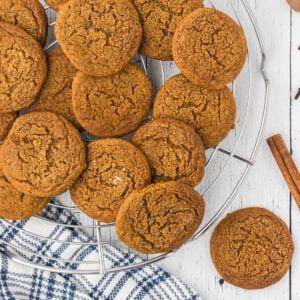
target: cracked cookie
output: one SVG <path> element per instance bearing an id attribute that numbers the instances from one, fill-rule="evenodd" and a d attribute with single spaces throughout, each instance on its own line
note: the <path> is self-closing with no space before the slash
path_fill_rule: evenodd
<path id="1" fill-rule="evenodd" d="M 28 218 L 41 212 L 44 207 L 48 204 L 50 198 L 39 198 L 35 197 L 27 196 L 15 189 L 4 176 L 0 169 L 0 218 L 4 218 L 12 220 L 22 220 Z"/>
<path id="2" fill-rule="evenodd" d="M 18 27 L 8 23 L 0 22 L 0 107 L 0 113 L 14 112 L 26 107 L 32 103 L 40 90 L 46 77 L 47 69 L 45 56 L 39 43 L 30 35 Z"/>
<path id="3" fill-rule="evenodd" d="M 63 4 L 68 2 L 68 0 L 45 0 L 46 3 L 53 9 L 57 11 L 59 11 L 60 6 L 63 5 Z"/>
<path id="4" fill-rule="evenodd" d="M 57 39 L 63 50 L 74 66 L 84 73 L 93 76 L 107 76 L 112 75 L 122 70 L 130 61 L 135 55 L 139 48 L 142 38 L 142 29 L 138 14 L 132 3 L 128 0 L 88 0 L 84 1 L 80 0 L 71 0 L 61 7 L 56 21 L 55 32 Z"/>
<path id="5" fill-rule="evenodd" d="M 160 0 L 156 1 L 150 0 L 130 0 L 135 5 L 140 17 L 143 29 L 143 37 L 140 52 L 145 55 L 155 59 L 164 60 L 172 60 L 172 52 L 171 47 L 173 35 L 178 24 L 186 15 L 198 8 L 203 7 L 203 4 L 201 0 L 184 0 L 174 1 Z"/>
<path id="6" fill-rule="evenodd" d="M 233 96 L 230 90 L 226 87 L 219 90 L 208 89 L 202 88 L 194 84 L 180 74 L 169 79 L 158 92 L 155 99 L 153 112 L 154 118 L 171 117 L 182 121 L 193 127 L 200 136 L 206 149 L 213 147 L 221 142 L 235 126 L 236 109 L 236 104 Z"/>
<path id="7" fill-rule="evenodd" d="M 205 207 L 205 203 L 201 195 L 188 185 L 178 182 L 164 182 L 150 185 L 142 189 L 133 191 L 125 200 L 121 207 L 117 216 L 116 225 L 116 231 L 119 239 L 131 248 L 142 253 L 146 253 L 150 254 L 171 251 L 178 248 L 191 237 L 201 224 L 203 218 Z"/>
<path id="8" fill-rule="evenodd" d="M 29 108 L 29 112 L 40 111 L 50 111 L 61 114 L 67 119 L 73 123 L 76 127 L 81 128 L 75 117 L 72 107 L 72 85 L 73 79 L 76 73 L 76 69 L 71 63 L 62 51 L 60 47 L 49 51 L 46 55 L 47 60 L 48 70 L 46 80 L 40 92 L 35 101 Z"/>
<path id="9" fill-rule="evenodd" d="M 50 112 L 33 112 L 20 117 L 16 120 L 5 141 L 1 148 L 0 159 L 1 167 L 4 174 L 11 184 L 20 191 L 27 195 L 38 197 L 50 197 L 55 196 L 64 192 L 72 185 L 82 172 L 86 165 L 86 159 L 85 146 L 79 133 L 72 124 L 60 115 Z"/>
<path id="10" fill-rule="evenodd" d="M 193 186 L 199 184 L 204 174 L 205 166 L 205 156 L 203 143 L 198 135 L 193 128 L 181 121 L 170 118 L 156 119 L 139 128 L 132 137 L 131 142 L 139 148 L 146 156 L 149 162 L 151 170 L 153 182 L 170 181 L 180 181 Z"/>
<path id="11" fill-rule="evenodd" d="M 210 243 L 210 251 L 212 260 L 217 270 L 224 279 L 230 283 L 239 287 L 247 289 L 255 289 L 264 288 L 279 281 L 289 269 L 293 255 L 294 247 L 293 241 L 288 228 L 284 222 L 277 216 L 271 212 L 262 208 L 251 207 L 238 210 L 230 214 L 218 224 L 212 235 Z"/>
<path id="12" fill-rule="evenodd" d="M 136 129 L 147 117 L 151 108 L 152 88 L 151 82 L 143 71 L 133 64 L 129 64 L 124 70 L 114 75 L 107 77 L 94 77 L 82 74 L 82 72 L 78 72 L 74 78 L 72 96 L 73 110 L 78 121 L 82 127 L 94 135 L 101 137 L 117 137 L 125 135 Z"/>
<path id="13" fill-rule="evenodd" d="M 92 142 L 87 145 L 87 168 L 71 188 L 70 191 L 72 199 L 78 208 L 92 218 L 102 222 L 115 222 L 118 211 L 125 198 L 135 189 L 139 189 L 149 184 L 151 180 L 151 174 L 148 162 L 143 153 L 129 142 L 118 139 L 103 139 Z"/>
<path id="14" fill-rule="evenodd" d="M 245 37 L 243 31 L 235 21 L 225 14 L 215 9 L 207 8 L 201 8 L 192 12 L 181 21 L 176 29 L 172 43 L 172 52 L 174 61 L 185 77 L 186 77 L 195 84 L 199 85 L 206 88 L 217 89 L 221 88 L 235 79 L 240 72 L 245 62 L 247 51 L 247 46 Z"/>
<path id="15" fill-rule="evenodd" d="M 16 112 L 13 112 L 9 113 L 0 113 L 0 140 L 4 140 L 12 126 L 18 115 L 18 113 Z"/>
<path id="16" fill-rule="evenodd" d="M 38 0 L 2 0 L 0 3 L 0 20 L 15 25 L 19 27 L 29 34 L 43 46 L 46 42 L 48 30 L 48 21 L 43 7 Z"/>

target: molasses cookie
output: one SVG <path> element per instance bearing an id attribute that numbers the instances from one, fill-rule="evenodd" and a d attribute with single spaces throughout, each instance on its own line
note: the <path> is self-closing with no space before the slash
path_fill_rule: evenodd
<path id="1" fill-rule="evenodd" d="M 0 3 L 0 20 L 15 25 L 19 27 L 29 34 L 42 45 L 44 45 L 46 41 L 47 37 L 48 25 L 48 21 L 43 7 L 38 0 L 2 0 Z"/>
<path id="2" fill-rule="evenodd" d="M 0 22 L 0 63 L 1 67 L 0 72 L 0 112 L 2 113 L 18 111 L 18 110 L 26 107 L 32 103 L 40 90 L 45 79 L 47 71 L 46 61 L 43 50 L 38 42 L 30 35 L 18 27 L 4 22 Z"/>
<path id="3" fill-rule="evenodd" d="M 148 162 L 142 152 L 130 143 L 126 141 L 118 139 L 103 139 L 89 143 L 87 147 L 87 169 L 81 175 L 70 190 L 71 196 L 77 207 L 92 218 L 102 222 L 114 222 L 116 218 L 119 209 L 125 198 L 131 193 L 133 189 L 139 189 L 150 183 L 151 179 L 151 174 Z"/>
<path id="4" fill-rule="evenodd" d="M 249 208 L 241 209 L 227 215 L 227 217 L 221 221 L 214 231 L 210 243 L 210 251 L 213 262 L 217 270 L 224 279 L 230 283 L 239 287 L 247 289 L 256 289 L 263 288 L 275 283 L 281 279 L 288 270 L 290 266 L 294 249 L 293 241 L 288 228 L 282 220 L 271 212 L 262 208 L 251 207 Z"/>
<path id="5" fill-rule="evenodd" d="M 142 37 L 142 29 L 138 14 L 132 3 L 128 0 L 103 0 L 99 1 L 91 0 L 84 1 L 80 0 L 71 0 L 61 7 L 56 21 L 55 32 L 57 39 L 63 50 L 74 66 L 84 73 L 93 76 L 107 76 L 115 74 L 124 68 L 135 55 L 141 43 Z"/>
<path id="6" fill-rule="evenodd" d="M 0 218 L 4 218 L 12 220 L 22 220 L 30 217 L 37 214 L 42 211 L 42 210 L 47 204 L 49 202 L 49 198 L 41 198 L 33 197 L 25 195 L 14 188 L 8 181 L 4 176 L 0 169 Z"/>
<path id="7" fill-rule="evenodd" d="M 148 123 L 137 130 L 131 138 L 131 142 L 137 146 L 146 156 L 150 164 L 153 182 L 170 181 L 180 181 L 195 187 L 201 180 L 204 174 L 205 164 L 205 156 L 203 143 L 192 127 L 180 121 L 169 118 L 156 119 Z"/>
<path id="8" fill-rule="evenodd" d="M 233 96 L 230 90 L 226 87 L 217 90 L 202 88 L 195 85 L 182 75 L 177 75 L 168 80 L 162 87 L 157 94 L 155 100 L 153 114 L 155 118 L 170 117 L 183 121 L 193 127 L 200 136 L 206 148 L 214 147 L 222 141 L 235 126 L 236 108 L 236 104 Z"/>
<path id="9" fill-rule="evenodd" d="M 143 29 L 143 38 L 140 50 L 141 53 L 152 58 L 162 60 L 172 60 L 172 52 L 171 47 L 173 35 L 178 24 L 185 16 L 194 10 L 203 6 L 202 0 L 183 0 L 175 1 L 161 0 L 157 1 L 149 0 L 130 0 L 136 7 L 140 17 Z"/>
<path id="10" fill-rule="evenodd" d="M 94 135 L 101 137 L 117 137 L 125 135 L 136 129 L 147 117 L 151 108 L 152 86 L 150 81 L 142 70 L 130 63 L 124 70 L 114 75 L 107 77 L 94 77 L 85 75 L 81 72 L 76 73 L 73 83 L 73 90 L 72 94 L 73 110 L 77 119 L 81 126 Z"/>
<path id="11" fill-rule="evenodd" d="M 18 115 L 18 113 L 16 112 L 13 112 L 9 113 L 0 113 L 0 140 L 4 140 L 12 126 Z"/>
<path id="12" fill-rule="evenodd" d="M 27 195 L 38 197 L 51 197 L 63 193 L 72 185 L 82 172 L 86 165 L 85 146 L 78 131 L 63 116 L 50 112 L 33 112 L 20 117 L 16 120 L 3 145 L 0 154 L 0 161 L 3 173 L 12 185 L 17 189 Z"/>
<path id="13" fill-rule="evenodd" d="M 68 2 L 68 0 L 45 0 L 46 3 L 53 9 L 57 11 L 59 11 L 60 6 L 63 5 L 63 4 Z"/>
<path id="14" fill-rule="evenodd" d="M 61 114 L 67 119 L 73 123 L 77 127 L 81 127 L 77 121 L 73 112 L 72 105 L 72 85 L 73 79 L 76 73 L 76 69 L 71 63 L 59 47 L 49 51 L 46 55 L 47 59 L 48 69 L 48 73 L 44 84 L 35 102 L 29 107 L 29 111 L 50 111 Z"/>
<path id="15" fill-rule="evenodd" d="M 131 248 L 142 253 L 158 253 L 171 251 L 179 247 L 190 238 L 200 225 L 204 214 L 205 204 L 202 196 L 189 186 L 179 182 L 164 182 L 150 185 L 140 190 L 135 190 L 126 198 L 119 211 L 116 222 L 116 231 L 119 239 Z"/>
<path id="16" fill-rule="evenodd" d="M 227 15 L 215 9 L 207 8 L 200 8 L 185 17 L 179 24 L 175 32 L 172 44 L 172 51 L 174 60 L 178 67 L 187 78 L 195 84 L 199 85 L 206 88 L 217 89 L 221 88 L 235 79 L 240 72 L 244 64 L 246 58 L 247 50 L 246 40 L 243 32 L 236 22 Z"/>

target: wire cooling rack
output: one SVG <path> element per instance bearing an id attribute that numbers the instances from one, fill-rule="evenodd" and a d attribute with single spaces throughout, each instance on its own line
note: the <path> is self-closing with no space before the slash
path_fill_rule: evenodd
<path id="1" fill-rule="evenodd" d="M 207 159 L 206 174 L 202 182 L 196 189 L 203 195 L 206 202 L 206 212 L 202 225 L 188 242 L 198 239 L 204 232 L 210 228 L 235 197 L 247 174 L 254 162 L 260 146 L 265 125 L 268 106 L 269 92 L 269 82 L 264 69 L 265 59 L 265 53 L 263 44 L 255 18 L 246 0 L 204 0 L 205 6 L 216 8 L 225 12 L 238 22 L 243 29 L 248 43 L 248 54 L 246 63 L 239 77 L 230 86 L 237 100 L 238 110 L 235 129 L 220 145 L 206 152 Z M 110 244 L 122 248 L 129 253 L 133 252 L 118 240 L 116 236 L 113 223 L 100 223 L 90 219 L 79 211 L 72 202 L 67 192 L 53 200 L 49 205 L 71 212 L 79 221 L 81 225 L 57 223 L 40 215 L 33 217 L 37 223 L 53 225 L 63 227 L 79 229 L 94 237 L 93 242 L 75 242 L 57 239 L 53 239 L 19 228 L 10 221 L 2 220 L 9 226 L 25 235 L 37 238 L 41 241 L 50 241 L 59 247 L 65 245 L 80 245 L 84 247 L 94 246 L 98 248 L 99 259 L 92 261 L 69 260 L 63 257 L 59 258 L 46 256 L 39 253 L 26 253 L 30 256 L 38 258 L 34 263 L 19 256 L 21 249 L 7 240 L 0 239 L 0 246 L 3 245 L 8 256 L 15 261 L 29 266 L 59 273 L 82 274 L 110 273 L 140 267 L 164 259 L 177 251 L 149 256 L 141 256 L 141 261 L 123 266 L 109 266 L 104 257 L 105 246 Z M 170 77 L 179 72 L 174 63 L 157 61 L 138 55 L 133 61 L 142 67 L 152 80 L 155 91 Z M 45 50 L 58 46 L 53 31 L 56 15 L 42 0 L 49 19 L 49 35 Z M 96 138 L 85 132 L 83 137 L 87 143 Z M 67 267 L 63 268 L 53 267 L 52 261 L 57 261 Z M 36 263 L 37 260 L 44 263 Z M 231 174 L 235 174 L 234 179 Z"/>

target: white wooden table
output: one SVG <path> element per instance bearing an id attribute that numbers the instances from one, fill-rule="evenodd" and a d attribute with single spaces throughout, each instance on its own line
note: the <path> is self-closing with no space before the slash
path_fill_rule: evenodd
<path id="1" fill-rule="evenodd" d="M 206 299 L 226 299 L 230 300 L 239 299 L 271 300 L 300 299 L 300 212 L 295 204 L 270 152 L 267 145 L 264 141 L 255 164 L 245 181 L 237 197 L 228 211 L 235 210 L 242 207 L 253 206 L 261 206 L 269 209 L 278 215 L 290 226 L 295 243 L 295 251 L 291 269 L 280 282 L 270 287 L 260 290 L 249 291 L 238 288 L 226 283 L 219 284 L 220 278 L 211 261 L 209 253 L 209 241 L 213 228 L 207 232 L 198 240 L 182 248 L 173 256 L 163 261 L 158 264 L 188 284 Z M 296 163 L 300 168 L 300 100 L 293 100 L 300 86 L 300 35 L 300 14 L 291 11 L 285 0 L 248 0 L 257 18 L 265 45 L 267 56 L 267 62 L 266 67 L 271 84 L 271 90 L 269 114 L 265 133 L 265 137 L 278 133 L 282 134 L 286 142 L 290 146 Z"/>

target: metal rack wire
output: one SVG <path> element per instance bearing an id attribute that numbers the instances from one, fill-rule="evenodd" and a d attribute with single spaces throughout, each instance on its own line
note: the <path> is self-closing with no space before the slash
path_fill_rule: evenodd
<path id="1" fill-rule="evenodd" d="M 206 175 L 202 183 L 196 188 L 204 197 L 207 201 L 207 209 L 203 224 L 188 242 L 196 240 L 207 231 L 227 208 L 238 192 L 248 172 L 255 162 L 259 147 L 261 143 L 265 125 L 269 98 L 269 83 L 265 69 L 265 52 L 264 47 L 255 18 L 246 0 L 206 0 L 205 5 L 224 11 L 237 21 L 244 30 L 247 40 L 249 49 L 246 64 L 240 76 L 231 86 L 238 103 L 237 127 L 225 141 L 207 153 Z M 25 253 L 29 256 L 37 257 L 42 263 L 32 262 L 21 257 L 18 253 L 26 251 L 4 239 L 0 239 L 0 246 L 3 245 L 8 256 L 15 261 L 25 265 L 45 270 L 68 274 L 86 274 L 107 273 L 121 271 L 139 267 L 162 260 L 176 252 L 176 251 L 156 255 L 142 257 L 140 262 L 121 266 L 107 267 L 104 255 L 105 245 L 114 245 L 125 248 L 117 239 L 114 233 L 114 223 L 101 223 L 85 218 L 84 225 L 78 224 L 59 223 L 41 216 L 32 217 L 38 222 L 46 224 L 92 232 L 95 241 L 67 241 L 63 239 L 54 239 L 28 231 L 6 220 L 2 220 L 6 225 L 26 235 L 61 245 L 66 244 L 97 247 L 98 259 L 81 261 L 47 256 L 39 253 Z M 139 55 L 133 61 L 141 66 L 153 81 L 156 91 L 167 79 L 166 73 L 170 74 L 170 63 L 154 61 Z M 68 211 L 82 219 L 82 214 L 65 196 L 48 205 Z M 53 32 L 56 14 L 42 2 L 49 18 L 49 36 L 45 51 L 57 45 Z M 228 174 L 233 168 L 238 174 L 236 181 L 228 180 Z M 83 136 L 86 142 L 93 141 L 94 137 L 85 132 Z M 58 262 L 67 266 L 62 268 L 47 263 L 47 261 Z M 177 66 L 173 66 L 173 74 L 178 73 Z M 77 265 L 76 269 L 68 266 Z M 156 77 L 151 76 L 155 71 Z M 226 184 L 225 190 L 222 184 Z"/>

